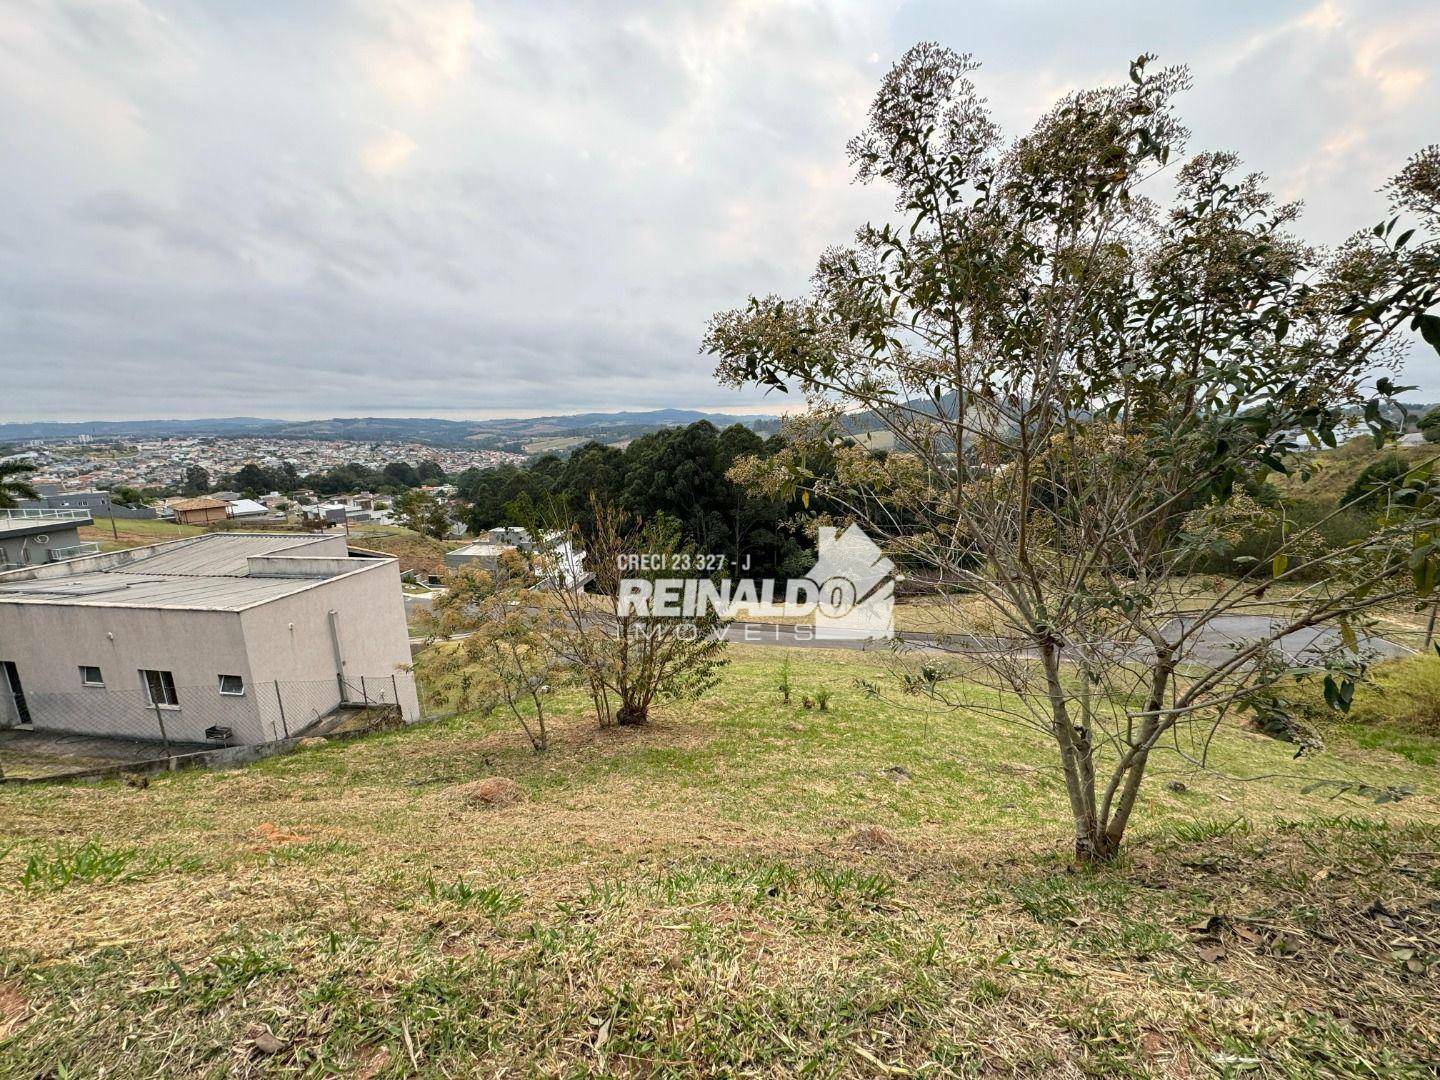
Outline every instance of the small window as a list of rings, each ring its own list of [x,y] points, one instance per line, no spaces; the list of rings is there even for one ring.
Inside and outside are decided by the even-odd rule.
[[[94,666],[80,665],[79,670],[82,684],[88,686],[104,686],[103,674],[99,667]]]
[[[171,708],[178,708],[178,700],[172,672],[156,670],[142,669],[140,673],[146,689],[150,705]]]
[[[245,691],[242,677],[237,675],[219,675],[219,694],[227,696],[243,696]]]

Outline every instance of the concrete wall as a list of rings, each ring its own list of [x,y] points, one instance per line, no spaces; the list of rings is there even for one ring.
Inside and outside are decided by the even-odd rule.
[[[444,565],[452,569],[456,569],[473,564],[481,569],[492,572],[497,569],[499,562],[499,553],[467,553],[464,548],[444,554],[442,558]]]
[[[389,700],[398,688],[401,708],[407,722],[419,718],[419,707],[412,679],[398,678],[392,690],[387,681],[410,661],[409,638],[397,560],[391,559],[369,561],[354,559],[354,571],[241,613],[249,651],[250,667],[258,684],[271,683],[271,694],[260,693],[261,726],[273,729],[280,724],[280,706],[272,701],[274,682],[280,681],[285,699],[285,725],[292,733],[340,702],[339,674],[353,687],[349,695],[359,700],[359,678],[375,679]],[[304,701],[298,687],[291,691],[288,684],[303,679],[314,689],[309,701]]]
[[[232,728],[236,741],[261,741],[270,737],[261,727],[239,613],[48,604],[0,604],[0,659],[16,663],[35,728],[142,738],[159,738],[161,718],[171,741],[203,742],[205,729],[216,724]],[[180,708],[162,710],[160,720],[150,706],[139,672],[142,668],[172,671]],[[241,675],[248,691],[242,698],[219,695],[218,675]],[[100,666],[106,685],[102,688],[82,685],[79,666]]]

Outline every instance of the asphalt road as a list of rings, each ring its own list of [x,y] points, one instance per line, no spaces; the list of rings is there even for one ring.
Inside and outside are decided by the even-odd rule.
[[[891,641],[816,639],[813,626],[750,622],[732,622],[725,632],[726,640],[739,644],[833,650],[872,650],[893,648]],[[1191,641],[1185,659],[1211,666],[1222,663],[1240,648],[1270,633],[1273,621],[1263,616],[1234,616],[1217,617]],[[932,633],[898,632],[896,638],[904,649],[943,652],[995,652],[1005,649],[1004,641],[970,636],[947,636],[941,644]],[[1275,643],[1289,660],[1309,659],[1341,642],[1339,632],[1330,628],[1311,628],[1283,636]],[[1378,657],[1408,656],[1413,650],[1373,636],[1361,635],[1360,642],[1362,649]],[[412,653],[425,642],[411,638]]]

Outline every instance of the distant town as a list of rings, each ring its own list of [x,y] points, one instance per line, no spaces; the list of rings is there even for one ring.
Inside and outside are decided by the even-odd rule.
[[[426,445],[413,442],[355,442],[336,440],[204,437],[100,440],[82,436],[55,440],[30,440],[10,448],[0,458],[27,460],[35,466],[34,482],[59,485],[69,490],[104,488],[168,489],[182,486],[189,469],[197,467],[216,478],[236,473],[245,465],[277,466],[288,461],[300,474],[319,472],[350,463],[381,470],[391,462],[434,460],[447,474],[522,462],[526,455],[507,451]]]

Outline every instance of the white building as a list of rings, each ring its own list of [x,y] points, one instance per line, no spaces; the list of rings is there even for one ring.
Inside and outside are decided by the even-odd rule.
[[[296,734],[344,704],[397,702],[406,721],[420,715],[412,678],[400,670],[411,658],[396,559],[348,549],[344,536],[225,532],[0,574],[0,727],[29,723],[38,729],[192,742],[258,743]]]
[[[571,590],[583,589],[593,575],[583,569],[586,552],[574,549],[564,535],[559,532],[548,534],[538,546],[526,529],[517,527],[497,527],[487,531],[483,539],[448,552],[442,557],[446,566],[455,570],[472,563],[487,571],[496,570],[501,555],[507,551],[518,551],[529,557],[541,585],[558,586]]]

